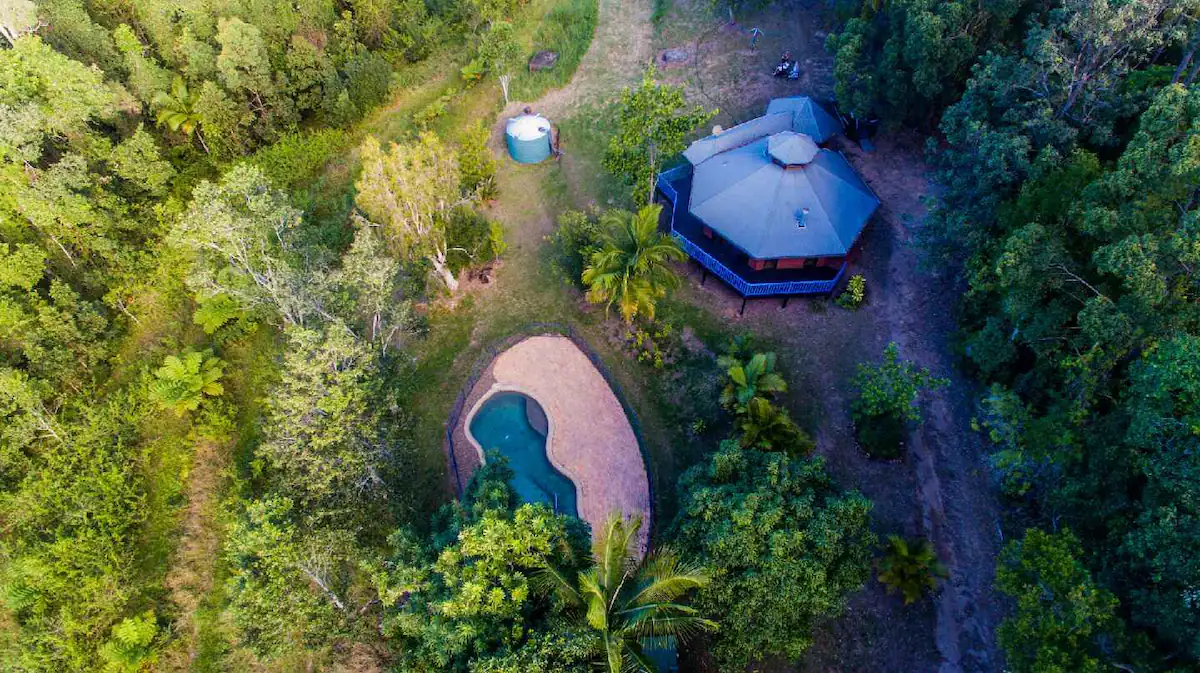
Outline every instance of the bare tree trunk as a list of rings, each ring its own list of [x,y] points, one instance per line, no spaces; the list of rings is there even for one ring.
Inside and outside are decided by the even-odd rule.
[[[450,269],[446,262],[444,253],[438,253],[429,257],[430,261],[434,268],[435,272],[443,281],[452,294],[456,292],[460,284]]]
[[[510,103],[509,94],[510,75],[506,74],[499,75],[499,81],[501,85],[506,107]]]
[[[1197,59],[1191,70],[1188,75],[1185,81],[1185,86],[1191,86],[1196,79],[1197,75],[1200,74],[1200,59]]]
[[[339,610],[344,611],[346,610],[344,603],[339,598],[327,585],[317,573],[301,565],[297,565],[298,569],[307,576],[324,591],[330,600]]]
[[[1200,47],[1200,35],[1189,44],[1188,49],[1181,60],[1170,83],[1175,84],[1180,82],[1198,47]]]
[[[200,142],[200,143],[206,154],[211,154],[210,150],[205,141],[202,133],[200,128],[197,125],[195,132],[196,135]]]

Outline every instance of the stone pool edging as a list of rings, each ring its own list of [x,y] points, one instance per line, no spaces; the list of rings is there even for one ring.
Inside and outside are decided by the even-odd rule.
[[[602,500],[628,514],[640,513],[643,523],[639,536],[639,549],[646,550],[657,523],[653,510],[656,490],[650,476],[651,461],[641,431],[638,415],[625,396],[620,383],[588,342],[572,326],[555,323],[530,323],[485,346],[477,353],[474,364],[462,386],[445,425],[444,445],[450,465],[449,484],[461,498],[467,480],[481,464],[479,451],[466,429],[465,412],[475,413],[480,402],[494,393],[493,387],[502,382],[496,374],[496,365],[503,355],[528,340],[540,337],[557,337],[573,347],[574,354],[583,357],[570,368],[581,373],[585,379],[596,376],[591,382],[607,403],[600,409],[612,417],[614,433],[601,433],[599,442],[592,441],[594,433],[583,434],[582,441],[593,444],[592,455],[598,457],[619,454],[617,459],[608,461],[608,468],[584,470],[594,477]],[[597,527],[604,521],[594,506],[589,508],[589,480],[569,469],[551,443],[547,453],[555,468],[573,481],[580,500],[580,516]],[[575,427],[579,425],[578,418],[593,418],[591,411],[576,406],[568,413]],[[541,395],[530,395],[543,409],[548,417],[557,413]],[[531,379],[536,385],[557,377],[552,367],[541,379]],[[598,461],[584,457],[581,462],[585,465]],[[551,388],[547,393],[557,398],[560,392]],[[539,357],[532,360],[535,366],[543,361]],[[528,395],[531,390],[516,391]],[[577,369],[580,364],[591,369]]]
[[[545,436],[545,450],[547,457],[554,468],[571,481],[575,489],[577,503],[582,502],[584,497],[580,479],[570,473],[567,466],[563,465],[553,451],[554,445],[553,441],[555,421],[550,413],[546,411],[546,405],[531,392],[518,385],[504,384],[496,381],[493,376],[492,384],[475,402],[469,412],[461,422],[465,435],[478,454],[479,466],[486,464],[486,452],[470,431],[471,424],[475,416],[483,404],[500,392],[513,392],[522,394],[532,400],[540,406],[547,422],[547,430]]]

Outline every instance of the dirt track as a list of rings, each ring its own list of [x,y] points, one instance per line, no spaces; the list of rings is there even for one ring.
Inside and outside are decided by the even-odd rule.
[[[875,504],[874,520],[877,532],[929,537],[952,574],[934,599],[908,607],[873,581],[852,599],[847,613],[820,630],[802,668],[817,671],[999,671],[1003,666],[993,636],[1001,611],[992,587],[998,538],[999,507],[992,490],[978,437],[970,430],[971,402],[978,391],[953,370],[949,347],[956,293],[943,280],[921,271],[911,240],[925,213],[919,199],[930,190],[919,137],[883,137],[876,153],[867,156],[848,146],[846,153],[884,202],[867,234],[856,270],[868,278],[869,305],[857,312],[847,312],[822,302],[794,301],[783,311],[777,301],[752,302],[743,318],[736,314],[741,300],[713,279],[701,288],[697,271],[682,292],[683,296],[756,332],[768,334],[782,346],[780,355],[795,384],[788,403],[815,430],[819,451],[840,484],[863,491]],[[719,122],[732,123],[758,114],[772,96],[805,94],[824,98],[832,94],[832,60],[821,48],[828,28],[821,16],[823,3],[809,0],[776,3],[764,13],[731,26],[712,19],[698,6],[679,0],[656,43],[652,39],[649,0],[601,0],[598,34],[571,85],[540,100],[539,108],[561,117],[596,99],[610,99],[636,78],[643,64],[661,49],[674,46],[690,52],[690,62],[662,71],[663,79],[683,85],[691,100],[723,109]],[[912,435],[908,459],[897,464],[868,460],[855,446],[848,421],[849,381],[858,362],[877,359],[888,341],[898,342],[903,356],[950,378],[953,385],[933,396],[927,407],[927,422]],[[782,49],[793,50],[805,66],[800,82],[784,82],[765,75]],[[753,51],[743,35],[751,24],[768,28],[767,38]],[[795,670],[786,661],[770,670]]]

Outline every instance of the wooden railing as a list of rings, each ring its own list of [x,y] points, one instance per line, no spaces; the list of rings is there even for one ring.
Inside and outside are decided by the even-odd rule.
[[[680,203],[679,195],[672,182],[686,175],[687,165],[674,168],[659,175],[657,182],[658,188],[672,204],[671,221],[671,233],[687,254],[699,263],[710,272],[716,275],[738,292],[745,297],[793,295],[829,294],[833,292],[845,271],[845,263],[841,266],[833,279],[827,280],[756,283],[748,282],[731,270],[718,260],[675,229],[676,218],[686,205]]]

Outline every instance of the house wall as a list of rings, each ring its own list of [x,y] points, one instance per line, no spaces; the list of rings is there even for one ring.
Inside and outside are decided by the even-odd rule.
[[[784,258],[772,260],[750,259],[749,266],[755,270],[761,270],[773,268],[783,270],[790,270],[817,267],[839,268],[845,260],[845,257],[837,257],[803,258]]]

